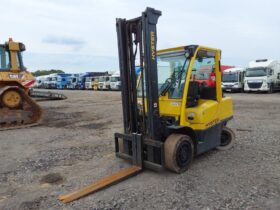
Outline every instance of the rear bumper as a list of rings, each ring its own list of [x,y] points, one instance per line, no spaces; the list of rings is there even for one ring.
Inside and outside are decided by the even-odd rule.
[[[223,91],[228,92],[239,92],[243,90],[243,88],[241,87],[223,87],[223,89],[222,87]]]

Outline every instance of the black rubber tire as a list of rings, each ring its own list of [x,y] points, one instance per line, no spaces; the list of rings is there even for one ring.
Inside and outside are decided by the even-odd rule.
[[[189,167],[193,159],[194,155],[194,147],[192,139],[188,136],[187,135],[175,134],[171,134],[166,140],[164,144],[165,160],[165,167],[169,170],[176,173],[181,173],[187,170]]]
[[[235,142],[235,135],[234,131],[229,128],[225,126],[224,126],[222,130],[221,137],[221,145],[216,148],[219,150],[223,150],[221,151],[227,150],[233,147],[233,146]]]
[[[269,89],[267,92],[268,94],[272,94],[273,92],[273,86],[274,85],[270,84]]]

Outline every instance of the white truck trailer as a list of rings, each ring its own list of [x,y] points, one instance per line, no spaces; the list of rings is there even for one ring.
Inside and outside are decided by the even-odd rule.
[[[249,64],[249,68],[246,69],[246,71],[244,81],[244,91],[247,92],[253,91],[266,92],[271,93],[276,90],[280,90],[280,62],[276,60],[260,59],[262,60],[251,61]]]
[[[223,71],[222,84],[222,89],[227,92],[242,92],[244,88],[244,79],[245,69],[243,68],[236,67],[234,68],[230,68]]]

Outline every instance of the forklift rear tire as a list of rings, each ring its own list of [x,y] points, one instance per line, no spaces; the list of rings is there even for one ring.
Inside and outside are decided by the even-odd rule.
[[[233,147],[233,146],[235,142],[235,133],[229,128],[225,126],[224,126],[222,130],[221,137],[221,142],[220,146],[217,147],[218,150],[227,150]]]
[[[187,170],[191,163],[193,159],[194,153],[194,148],[192,139],[188,136],[187,135],[175,134],[171,134],[166,140],[164,144],[165,158],[165,167],[169,170],[177,173],[181,173]]]

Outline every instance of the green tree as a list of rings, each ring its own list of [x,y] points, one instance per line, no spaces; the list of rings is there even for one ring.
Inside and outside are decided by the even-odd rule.
[[[53,69],[49,70],[37,70],[34,72],[31,73],[36,77],[39,76],[41,76],[57,73],[65,73],[64,71],[57,69]]]

